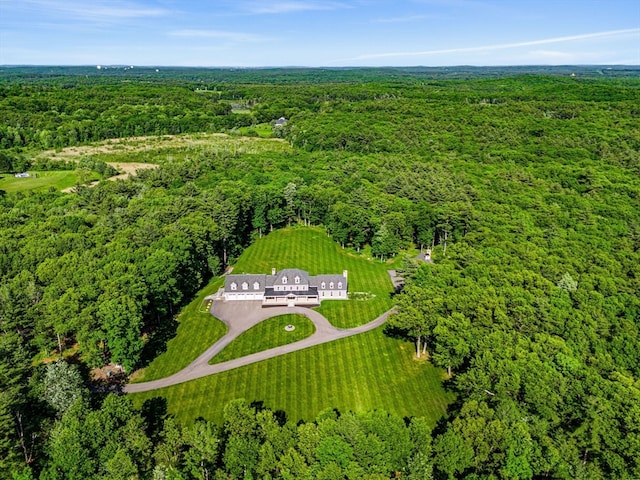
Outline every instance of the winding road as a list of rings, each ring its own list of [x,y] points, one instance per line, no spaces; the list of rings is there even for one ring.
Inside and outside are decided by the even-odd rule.
[[[170,376],[152,381],[125,385],[123,391],[127,393],[135,393],[149,391],[171,386],[199,378],[233,369],[306,348],[366,332],[383,325],[394,309],[387,311],[374,320],[358,327],[349,329],[339,329],[335,327],[321,314],[308,308],[300,307],[274,307],[262,308],[261,301],[235,301],[231,302],[215,301],[210,312],[225,323],[228,327],[228,332],[184,369]],[[304,315],[314,323],[316,330],[314,334],[302,340],[228,361],[212,365],[207,364],[209,360],[216,355],[242,333],[257,324],[269,318],[292,313]]]

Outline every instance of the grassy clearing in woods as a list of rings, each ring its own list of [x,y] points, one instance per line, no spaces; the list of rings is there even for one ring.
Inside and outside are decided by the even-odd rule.
[[[312,420],[322,409],[333,408],[363,412],[368,410],[381,409],[403,416],[425,416],[434,426],[454,397],[443,389],[444,372],[428,363],[413,361],[413,343],[386,337],[381,327],[370,332],[302,350],[236,369],[164,389],[131,395],[137,406],[152,398],[161,397],[166,398],[168,411],[183,422],[191,422],[201,416],[221,423],[224,405],[232,399],[243,398],[249,401],[261,401],[272,409],[285,411],[291,420]],[[390,294],[392,287],[386,270],[395,266],[348,253],[329,238],[322,229],[296,227],[276,231],[257,241],[242,254],[234,266],[234,273],[270,273],[272,268],[302,268],[311,274],[348,272],[349,291],[370,293],[363,300],[325,301],[319,310],[335,325],[343,328],[357,326],[372,320],[392,306]],[[170,375],[187,365],[224,333],[224,325],[206,312],[205,295],[215,292],[222,283],[222,279],[216,279],[201,292],[180,316],[177,334],[167,345],[167,351],[154,360],[146,370],[143,379],[150,380]],[[271,330],[278,331],[268,322],[294,322],[278,316],[245,333],[220,354],[234,357],[271,347],[257,345],[258,339]]]

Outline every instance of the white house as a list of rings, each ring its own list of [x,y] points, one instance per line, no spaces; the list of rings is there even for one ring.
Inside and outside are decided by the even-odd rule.
[[[275,121],[274,125],[277,127],[283,127],[287,125],[288,121],[285,117],[281,117]]]
[[[226,301],[247,300],[261,300],[263,306],[276,305],[287,305],[291,306],[300,305],[319,305],[322,300],[334,299],[346,301],[348,282],[346,269],[342,275],[335,274],[311,276],[306,271],[298,269],[285,269],[278,272],[274,268],[271,275],[263,274],[232,274],[225,277],[223,296]]]

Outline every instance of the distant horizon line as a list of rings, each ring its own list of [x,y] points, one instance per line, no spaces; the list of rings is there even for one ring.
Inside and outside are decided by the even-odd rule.
[[[212,69],[238,69],[242,70],[261,69],[358,69],[371,68],[375,69],[396,68],[507,68],[530,67],[563,68],[564,67],[635,67],[640,68],[640,64],[603,63],[585,64],[535,64],[481,65],[467,64],[445,65],[353,65],[337,66],[321,65],[317,66],[299,65],[275,65],[253,66],[224,65],[216,66],[198,65],[142,64],[115,63],[113,64],[0,64],[0,68],[33,67],[57,67],[80,68],[93,68],[97,69],[120,68],[128,69],[143,68],[189,68]]]

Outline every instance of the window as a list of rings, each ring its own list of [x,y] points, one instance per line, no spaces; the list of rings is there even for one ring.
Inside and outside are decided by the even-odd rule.
[[[233,281],[230,285],[230,289],[235,291],[236,289],[237,291],[237,284],[234,282]]]
[[[242,288],[243,290],[247,290],[248,288],[248,284],[247,282],[243,282],[242,284]]]
[[[298,276],[296,276],[294,280],[295,283],[298,284],[300,283],[300,277]]]
[[[287,278],[288,277],[284,276],[282,278],[282,284],[287,284]]]
[[[329,287],[329,289],[334,289],[334,282],[330,282]]]
[[[321,284],[321,289],[324,289],[322,290],[326,289],[326,283],[323,281]]]
[[[260,286],[259,288],[259,282],[255,281],[257,282],[254,282],[253,286],[254,290],[259,290]]]
[[[337,287],[338,289],[342,289],[343,285],[342,282],[338,282]]]

